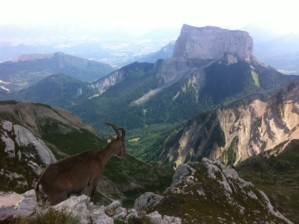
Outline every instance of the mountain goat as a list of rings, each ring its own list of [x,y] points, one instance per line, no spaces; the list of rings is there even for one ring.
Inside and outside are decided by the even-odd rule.
[[[124,157],[125,153],[125,131],[123,128],[119,128],[115,125],[110,123],[106,123],[114,129],[118,137],[112,139],[105,149],[100,151],[92,150],[81,153],[49,165],[41,174],[37,181],[35,190],[37,197],[37,201],[40,192],[48,196],[48,199],[51,205],[55,205],[68,198],[72,194],[80,194],[88,185],[91,189],[90,194],[91,201],[94,201],[94,197],[96,189],[97,183],[106,165],[113,155],[116,154],[121,157]]]

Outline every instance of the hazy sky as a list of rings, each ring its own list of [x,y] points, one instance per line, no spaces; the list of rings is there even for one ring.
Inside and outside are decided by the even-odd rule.
[[[97,27],[118,27],[143,30],[162,27],[181,27],[184,23],[189,25],[200,26],[212,25],[227,28],[240,28],[250,23],[281,32],[299,32],[299,28],[298,24],[299,18],[298,1],[294,0],[233,0],[127,0],[6,0],[1,2],[0,17],[0,25],[9,24],[18,24],[22,23],[31,24],[67,23],[76,24],[87,24]]]

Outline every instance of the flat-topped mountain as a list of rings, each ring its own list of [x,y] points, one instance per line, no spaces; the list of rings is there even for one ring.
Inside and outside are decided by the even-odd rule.
[[[213,60],[218,59],[222,57],[226,54],[231,54],[239,57],[243,59],[248,59],[251,57],[253,48],[253,41],[249,34],[245,31],[229,30],[216,27],[209,26],[205,27],[195,27],[187,25],[183,25],[179,38],[177,40],[175,45],[173,57],[178,58],[193,58],[205,60]]]

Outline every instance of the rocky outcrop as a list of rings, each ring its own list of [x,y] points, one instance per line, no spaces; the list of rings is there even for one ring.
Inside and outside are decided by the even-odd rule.
[[[0,174],[1,190],[6,190],[11,189],[10,185],[12,185],[14,189],[22,190],[31,188],[33,177],[39,175],[42,171],[42,167],[50,164],[56,161],[55,157],[49,148],[43,140],[35,135],[28,129],[20,125],[4,120],[5,121],[0,121],[0,164]]]
[[[135,200],[134,208],[123,208],[119,201],[114,201],[107,206],[99,205],[94,205],[87,196],[83,195],[79,196],[73,196],[57,205],[51,207],[51,208],[65,213],[82,223],[103,223],[112,224],[116,220],[126,223],[131,219],[146,220],[156,224],[206,223],[259,223],[263,224],[270,223],[292,223],[273,207],[265,193],[258,190],[249,182],[247,182],[240,178],[235,170],[224,166],[221,163],[205,159],[201,162],[182,164],[176,169],[171,186],[161,195],[150,192],[145,193]],[[35,192],[32,190],[21,195],[13,193],[0,194],[0,216],[3,220],[9,217],[34,217],[37,213],[41,214],[49,210],[44,206],[36,205]]]
[[[226,54],[230,54],[238,56],[240,58],[248,60],[251,57],[253,48],[253,41],[247,32],[242,31],[228,30],[210,26],[206,27],[193,27],[185,24],[182,28],[181,33],[179,37],[176,42],[173,55],[174,58],[193,58],[205,60],[213,60],[218,59],[222,57]]]
[[[178,167],[174,176],[172,185],[163,193],[163,199],[160,200],[151,207],[146,210],[150,211],[154,210],[167,215],[175,214],[182,219],[182,223],[292,223],[273,207],[265,194],[254,187],[252,183],[247,182],[240,178],[235,170],[224,166],[221,163],[205,159],[200,163],[198,162],[183,164]]]
[[[49,207],[36,203],[36,196],[34,190],[31,190],[21,195],[13,192],[11,193],[0,193],[0,221],[6,220],[10,218],[18,218],[22,217],[25,221],[29,216],[32,220],[37,215],[48,213],[50,208],[51,209],[62,212],[70,216],[75,220],[82,224],[87,224],[91,223],[96,224],[113,224],[115,219],[127,223],[131,218],[140,219],[147,219],[151,221],[151,223],[158,224],[181,224],[180,219],[176,217],[164,216],[160,214],[156,211],[148,214],[132,209],[123,208],[121,203],[118,201],[113,201],[109,206],[99,205],[95,205],[90,202],[90,198],[85,195],[77,196],[73,196],[66,200],[54,206]]]
[[[273,97],[266,102],[259,99],[247,100],[237,105],[198,116],[197,118],[190,121],[183,127],[172,134],[167,140],[168,148],[163,152],[165,161],[169,161],[174,162],[178,165],[188,161],[199,160],[204,157],[207,157],[219,160],[226,164],[236,164],[252,156],[271,149],[276,148],[276,153],[282,151],[291,140],[298,139],[299,133],[299,98],[297,97],[299,93],[299,82],[293,82],[285,87]]]
[[[43,163],[48,165],[56,161],[56,160],[53,154],[43,141],[43,140],[35,136],[27,129],[20,125],[14,125],[9,121],[3,121],[1,125],[2,125],[2,134],[1,138],[5,145],[5,147],[4,152],[10,157],[14,157],[16,156],[21,157],[17,153],[16,147],[19,147],[31,145],[35,148],[39,158],[42,162]]]
[[[90,88],[96,91],[96,94],[92,96],[88,97],[91,99],[91,98],[99,96],[111,87],[122,81],[124,76],[124,72],[122,70],[118,70],[114,72],[113,72],[105,77],[97,81],[90,84]]]

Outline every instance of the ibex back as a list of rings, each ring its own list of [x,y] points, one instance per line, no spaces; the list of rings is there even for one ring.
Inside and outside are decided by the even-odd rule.
[[[93,202],[97,183],[106,165],[112,156],[115,154],[124,158],[125,152],[125,131],[123,128],[119,128],[115,125],[110,123],[106,123],[114,129],[117,135],[108,145],[106,148],[101,151],[90,150],[70,157],[48,166],[40,176],[37,182],[35,189],[38,201],[39,192],[46,194],[51,205],[54,205],[68,198],[72,194],[80,194],[88,185],[90,188],[90,197]]]

